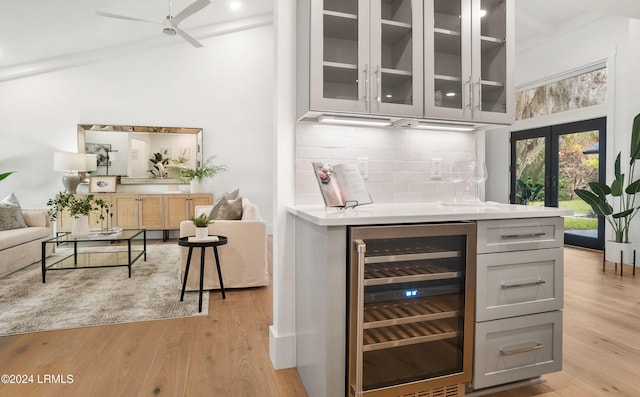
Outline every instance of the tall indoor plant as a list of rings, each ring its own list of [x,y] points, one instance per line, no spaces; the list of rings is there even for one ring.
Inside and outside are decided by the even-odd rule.
[[[581,189],[575,189],[575,193],[590,206],[595,213],[604,217],[611,226],[615,236],[614,242],[620,244],[629,244],[629,233],[631,222],[640,209],[640,205],[636,206],[636,195],[640,190],[640,179],[633,181],[635,173],[636,160],[640,159],[640,113],[633,120],[631,139],[628,177],[622,173],[621,164],[621,151],[616,158],[614,168],[614,179],[610,186],[596,181],[588,183],[591,190]],[[613,250],[619,252],[618,247]]]

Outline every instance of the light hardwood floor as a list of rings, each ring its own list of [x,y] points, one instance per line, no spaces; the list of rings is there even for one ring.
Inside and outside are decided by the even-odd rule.
[[[230,290],[225,301],[216,293],[211,294],[209,315],[200,317],[55,331],[0,338],[0,374],[25,374],[34,376],[34,384],[0,385],[0,396],[203,396],[282,397],[307,396],[295,369],[274,371],[268,356],[268,327],[272,321],[271,287],[242,290]],[[612,264],[602,274],[601,253],[568,248],[565,252],[564,371],[546,375],[547,383],[495,394],[495,397],[554,396],[640,396],[640,280],[640,272],[636,279],[626,267],[624,279],[614,273]],[[73,384],[38,384],[38,375],[43,380],[45,374],[73,375]]]

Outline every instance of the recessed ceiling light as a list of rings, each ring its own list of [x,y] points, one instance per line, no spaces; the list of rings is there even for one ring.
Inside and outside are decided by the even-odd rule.
[[[241,1],[235,0],[234,0],[229,3],[229,7],[230,9],[235,11],[240,9],[242,6],[242,5]]]
[[[445,95],[448,97],[452,97],[456,96],[456,93],[454,92],[447,92]]]

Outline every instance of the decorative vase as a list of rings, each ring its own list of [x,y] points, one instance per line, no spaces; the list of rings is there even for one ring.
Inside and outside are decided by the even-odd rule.
[[[76,217],[72,218],[72,229],[71,234],[78,237],[85,236],[89,235],[89,219],[88,215],[79,215]]]
[[[203,191],[203,184],[196,179],[192,179],[190,182],[190,193],[195,194],[202,193]]]
[[[624,264],[633,264],[634,251],[634,247],[632,243],[620,243],[613,241],[605,241],[605,261],[611,262],[620,263],[621,257],[621,251],[622,253],[622,259]]]
[[[196,233],[195,237],[198,239],[203,239],[208,237],[208,227],[196,227]]]

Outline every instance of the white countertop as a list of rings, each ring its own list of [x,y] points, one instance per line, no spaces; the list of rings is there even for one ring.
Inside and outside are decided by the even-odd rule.
[[[555,208],[517,205],[488,202],[475,204],[433,203],[370,204],[350,209],[335,209],[322,206],[289,206],[287,212],[320,226],[334,226],[380,224],[411,223],[455,221],[465,221],[546,217],[564,216],[573,214],[572,210]]]

